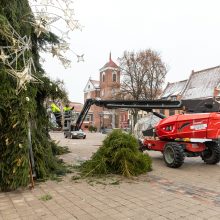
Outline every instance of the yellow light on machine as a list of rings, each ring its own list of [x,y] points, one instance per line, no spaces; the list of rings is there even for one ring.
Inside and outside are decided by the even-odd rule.
[[[183,141],[186,142],[190,142],[190,138],[183,138]]]

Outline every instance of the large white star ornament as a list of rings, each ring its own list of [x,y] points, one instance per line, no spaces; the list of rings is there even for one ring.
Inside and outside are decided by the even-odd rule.
[[[22,71],[17,71],[14,69],[8,69],[7,72],[12,76],[16,78],[17,80],[16,94],[18,95],[22,89],[25,89],[26,91],[26,84],[31,82],[36,83],[43,83],[42,81],[35,76],[33,75],[31,75],[31,66],[30,62],[28,65],[24,67]]]
[[[38,39],[42,33],[48,34],[49,32],[46,28],[46,23],[45,22],[47,21],[41,20],[37,21],[36,20],[36,24],[34,24],[35,28],[35,32],[37,36]]]

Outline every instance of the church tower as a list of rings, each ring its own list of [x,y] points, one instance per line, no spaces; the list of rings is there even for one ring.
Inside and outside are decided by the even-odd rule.
[[[100,70],[100,98],[104,100],[111,100],[115,99],[116,95],[120,90],[120,68],[113,62],[111,56],[111,52],[109,56],[109,60]],[[115,110],[116,109],[111,110],[107,109],[102,109],[104,110],[100,113],[101,127],[108,128],[114,128],[119,126],[119,114],[120,110],[119,109]]]
[[[109,60],[100,70],[100,98],[103,99],[114,99],[115,95],[120,89],[120,70],[118,66],[112,61],[111,56],[111,52],[109,56]]]

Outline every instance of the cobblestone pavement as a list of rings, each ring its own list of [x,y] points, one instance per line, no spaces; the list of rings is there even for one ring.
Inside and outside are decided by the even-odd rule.
[[[73,174],[67,175],[61,182],[49,181],[42,183],[37,183],[34,190],[24,189],[13,192],[0,193],[0,220],[14,219],[25,219],[29,220],[34,219],[62,219],[66,220],[83,219],[87,220],[96,219],[104,220],[113,219],[141,219],[187,219],[194,220],[199,219],[220,220],[220,165],[205,165],[200,158],[187,158],[184,165],[179,169],[171,169],[166,167],[162,159],[162,154],[157,152],[149,152],[153,160],[153,171],[147,174],[133,180],[122,179],[119,184],[113,181],[112,184],[99,184],[98,180],[95,184],[83,180],[77,181],[70,180]],[[86,140],[70,139],[64,139],[62,133],[51,133],[52,138],[60,141],[60,145],[68,146],[72,152],[63,156],[63,159],[70,164],[75,164],[82,160],[86,160],[96,151],[104,137],[102,134],[88,134]],[[51,199],[44,201],[40,198],[47,195],[51,195]]]

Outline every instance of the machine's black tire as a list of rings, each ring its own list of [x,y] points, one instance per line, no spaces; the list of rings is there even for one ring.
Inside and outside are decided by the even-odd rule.
[[[184,162],[185,157],[183,148],[180,144],[176,143],[167,143],[165,147],[164,148],[163,153],[163,157],[165,162],[168,167],[175,168],[179,168]]]
[[[207,149],[204,151],[202,153],[201,157],[204,162],[208,164],[215,164],[220,162],[220,147],[218,143],[214,142],[207,142],[206,145]]]
[[[141,140],[139,138],[138,143],[139,144],[138,149],[140,152],[144,152],[146,150],[146,146],[145,148]]]

